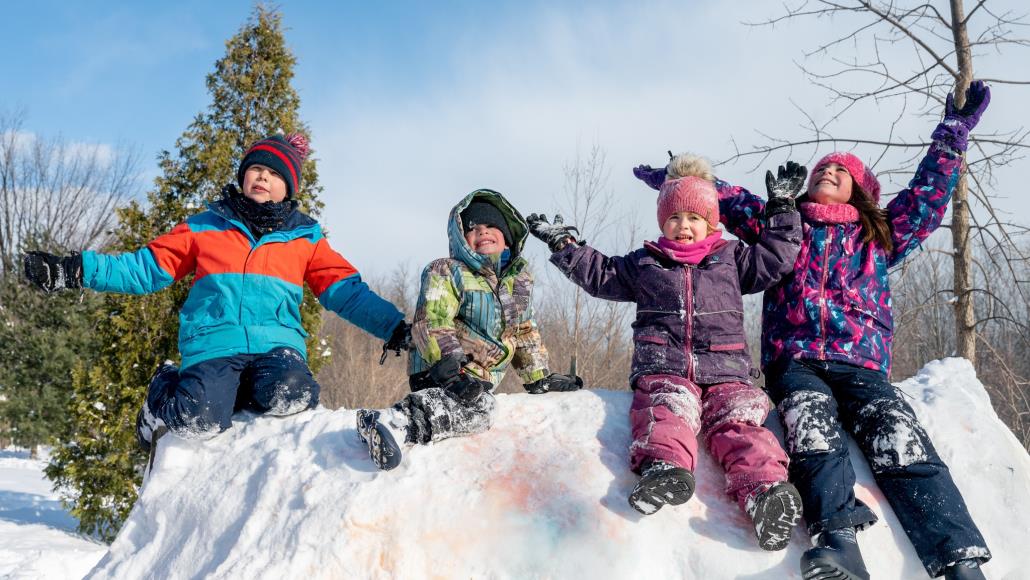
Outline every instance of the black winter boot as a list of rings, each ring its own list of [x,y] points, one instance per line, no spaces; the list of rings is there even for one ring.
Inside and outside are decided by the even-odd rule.
[[[650,515],[659,510],[664,504],[679,505],[688,501],[693,494],[695,487],[695,480],[693,475],[690,471],[662,461],[653,460],[646,462],[641,472],[641,479],[630,494],[628,501],[633,508],[644,515]]]
[[[802,576],[806,580],[870,580],[862,557],[854,528],[843,528],[820,533],[815,546],[804,553],[801,559]]]
[[[977,560],[969,559],[961,560],[945,568],[944,576],[945,580],[985,580],[985,576],[982,571]]]
[[[745,509],[752,519],[760,547],[764,550],[777,551],[786,548],[790,541],[792,532],[801,517],[802,505],[800,496],[796,488],[788,482],[778,482],[769,486],[764,486],[748,497],[745,503]]]
[[[380,412],[373,410],[359,409],[356,416],[357,430],[360,438],[367,444],[370,456],[372,460],[380,470],[390,470],[399,466],[402,456],[401,448],[387,426],[379,421]]]

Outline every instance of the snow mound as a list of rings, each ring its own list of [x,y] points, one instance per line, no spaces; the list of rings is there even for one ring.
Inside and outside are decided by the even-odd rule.
[[[629,508],[626,498],[637,477],[628,471],[630,393],[594,390],[542,395],[500,395],[494,429],[482,435],[413,448],[396,471],[377,473],[354,429],[354,411],[319,409],[284,419],[237,416],[233,429],[207,442],[186,442],[170,436],[162,440],[154,473],[109,553],[90,574],[94,578],[472,578],[799,578],[798,561],[809,542],[800,531],[786,551],[767,553],[758,548],[748,519],[723,492],[722,470],[705,454],[697,469],[697,493],[687,504],[645,517]],[[900,383],[954,475],[996,558],[984,569],[989,578],[1024,578],[1030,564],[1027,517],[1030,513],[1030,457],[994,413],[971,365],[960,358],[931,362],[917,376]],[[881,517],[880,523],[859,535],[872,577],[879,579],[925,578],[925,572],[864,462],[858,461],[858,495]]]

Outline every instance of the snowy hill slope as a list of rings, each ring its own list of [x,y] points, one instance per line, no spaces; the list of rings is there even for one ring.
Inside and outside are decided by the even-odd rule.
[[[354,411],[320,409],[286,419],[238,417],[233,430],[203,444],[165,438],[155,470],[126,526],[91,576],[97,578],[366,578],[798,578],[798,559],[809,543],[799,531],[788,550],[769,554],[758,549],[747,519],[722,492],[722,471],[705,455],[699,465],[697,494],[685,505],[642,518],[625,501],[636,478],[627,469],[629,393],[595,390],[564,394],[500,396],[495,427],[486,434],[412,449],[397,471],[377,473],[354,432]],[[990,579],[1029,577],[1030,457],[996,417],[971,365],[960,358],[931,362],[916,377],[900,383],[951,469],[996,557],[984,570]],[[858,465],[859,495],[882,520],[859,538],[874,579],[927,577],[864,463]]]

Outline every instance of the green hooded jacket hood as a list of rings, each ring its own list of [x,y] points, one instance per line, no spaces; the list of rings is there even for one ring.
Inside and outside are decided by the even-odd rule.
[[[521,256],[529,232],[527,223],[521,214],[498,192],[487,189],[478,189],[468,194],[454,206],[449,215],[448,234],[450,257],[462,262],[475,272],[492,271],[500,275],[496,266],[489,257],[475,252],[465,239],[461,214],[474,199],[485,201],[495,206],[505,218],[512,237],[511,259],[505,270],[514,274],[523,268],[526,262]]]

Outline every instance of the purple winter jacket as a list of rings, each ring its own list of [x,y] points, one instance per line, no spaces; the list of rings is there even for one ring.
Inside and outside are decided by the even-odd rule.
[[[733,240],[723,240],[696,266],[675,262],[655,245],[649,243],[625,256],[609,257],[588,246],[569,244],[550,259],[568,277],[594,297],[637,303],[637,313],[633,328],[634,352],[630,380],[633,385],[641,375],[666,374],[681,376],[701,385],[729,382],[751,383],[751,365],[744,334],[742,294],[759,292],[776,284],[793,269],[801,241],[800,214],[792,212],[775,215],[752,247]]]

